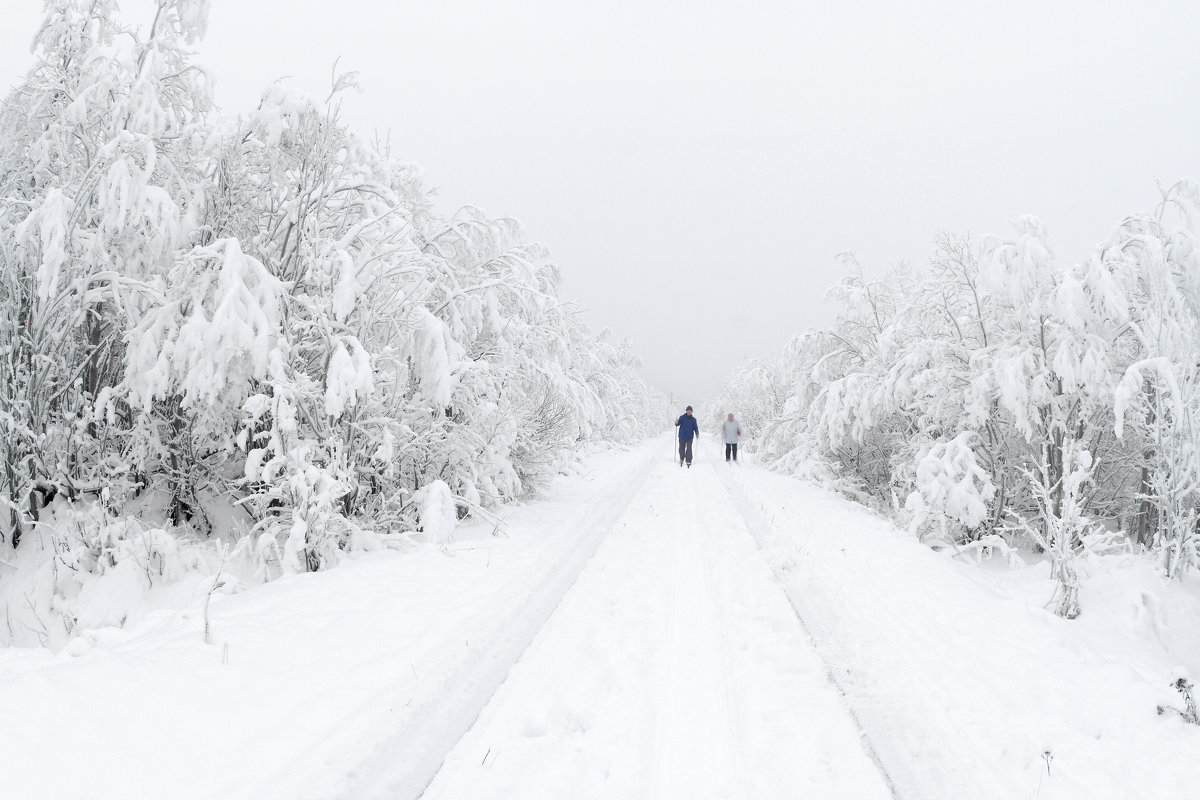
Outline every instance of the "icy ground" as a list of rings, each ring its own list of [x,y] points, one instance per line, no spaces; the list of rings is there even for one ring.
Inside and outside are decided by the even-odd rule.
[[[559,480],[546,499],[507,510],[507,536],[478,524],[461,527],[448,549],[368,554],[327,573],[292,577],[211,601],[212,644],[203,643],[203,598],[181,612],[157,612],[129,630],[92,630],[56,655],[46,650],[0,650],[0,701],[6,735],[0,754],[1,793],[14,798],[490,798],[630,797],[1186,798],[1200,785],[1200,729],[1153,713],[1157,703],[1179,704],[1167,684],[1179,665],[1200,673],[1200,594],[1194,584],[1164,583],[1138,562],[1096,564],[1084,590],[1084,617],[1067,623],[1042,609],[1050,587],[1037,567],[1016,571],[982,569],[936,553],[843,499],[749,465],[727,466],[704,439],[691,471],[670,462],[665,438],[632,451],[593,457],[588,476]]]

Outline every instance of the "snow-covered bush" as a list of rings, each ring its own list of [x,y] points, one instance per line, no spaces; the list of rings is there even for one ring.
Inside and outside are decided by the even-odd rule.
[[[988,517],[988,505],[995,493],[990,476],[978,462],[976,453],[971,443],[976,434],[964,431],[951,440],[936,442],[916,463],[915,489],[906,499],[905,508],[912,516],[910,531],[920,534],[930,522],[936,522],[945,534],[946,525],[957,525],[969,531],[982,525]]]
[[[8,555],[10,570],[0,587],[5,622],[0,628],[0,645],[60,647],[81,631],[100,627],[133,625],[157,608],[181,606],[197,599],[211,589],[211,576],[220,571],[230,552],[220,539],[203,539],[188,531],[149,525],[129,515],[117,517],[90,500],[73,504],[58,501],[30,532],[20,550]],[[233,573],[246,572],[250,562],[239,552],[238,570],[230,570],[223,591],[235,591],[242,583]]]
[[[206,31],[208,0],[159,0],[150,28],[126,27],[113,0],[51,0],[35,45],[36,64],[0,108],[0,494],[4,499],[3,550],[11,556],[31,529],[45,542],[39,515],[54,502],[83,503],[96,510],[84,539],[119,524],[139,527],[138,542],[168,554],[170,538],[216,536],[250,560],[260,576],[324,568],[373,536],[417,532],[443,541],[453,520],[520,497],[567,468],[588,443],[633,441],[662,424],[661,399],[636,373],[638,361],[625,344],[589,330],[559,294],[559,273],[545,248],[528,240],[518,224],[467,206],[448,219],[435,213],[419,169],[391,157],[342,124],[339,105],[354,76],[338,75],[325,101],[273,84],[253,112],[234,117],[214,113],[206,76],[188,49]],[[85,571],[106,570],[101,557]]]
[[[1078,614],[1074,559],[1097,548],[1111,549],[1114,537],[1153,551],[1165,574],[1175,576],[1195,567],[1200,556],[1200,429],[1196,424],[1200,407],[1200,246],[1195,225],[1200,189],[1186,181],[1164,191],[1162,204],[1152,212],[1129,215],[1092,256],[1069,268],[1057,263],[1043,223],[1031,216],[1017,219],[1015,235],[975,244],[965,237],[940,236],[928,271],[901,267],[878,280],[868,280],[857,268],[830,292],[844,311],[829,330],[802,333],[773,361],[749,363],[734,374],[715,407],[763,416],[758,450],[766,464],[807,474],[894,514],[919,535],[936,530],[954,547],[1025,547],[1047,554],[1059,586],[1059,614]]]

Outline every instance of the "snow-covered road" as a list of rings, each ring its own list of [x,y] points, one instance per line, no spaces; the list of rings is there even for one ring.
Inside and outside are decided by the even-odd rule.
[[[888,784],[864,750],[861,735],[740,514],[726,484],[735,469],[704,450],[694,469],[679,468],[662,458],[597,553],[467,735],[458,743],[424,796],[428,798],[601,797],[716,798],[832,797],[889,798]]]
[[[9,734],[0,750],[0,795],[24,798],[276,799],[800,797],[1077,800],[1192,797],[1200,778],[1200,730],[1154,708],[1178,702],[1168,685],[1177,665],[1200,673],[1200,627],[1165,623],[1200,618],[1200,601],[1190,587],[1129,568],[1099,575],[1085,589],[1086,615],[1069,623],[1045,611],[1045,571],[984,569],[932,551],[884,519],[840,497],[754,466],[726,466],[716,446],[703,439],[691,471],[672,463],[665,438],[628,451],[592,454],[583,473],[558,480],[543,499],[505,509],[506,535],[478,522],[462,525],[449,546],[356,554],[334,570],[282,579],[211,599],[211,644],[205,644],[203,594],[182,609],[156,611],[131,628],[84,631],[62,651],[0,649],[0,704]]]

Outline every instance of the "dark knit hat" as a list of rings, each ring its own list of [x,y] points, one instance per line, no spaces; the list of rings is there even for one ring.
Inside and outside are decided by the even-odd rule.
[[[687,406],[685,410],[687,411],[691,411],[694,409],[690,406],[691,405]]]

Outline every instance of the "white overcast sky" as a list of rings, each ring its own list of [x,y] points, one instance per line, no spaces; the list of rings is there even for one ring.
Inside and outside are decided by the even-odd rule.
[[[212,0],[210,27],[198,59],[215,77],[218,105],[233,112],[253,106],[262,88],[279,77],[324,96],[333,60],[361,73],[362,93],[349,99],[344,115],[356,129],[389,133],[395,155],[422,165],[445,213],[467,203],[523,221],[530,236],[549,246],[564,274],[564,293],[585,306],[590,323],[630,338],[645,362],[645,375],[683,404],[699,402],[742,358],[776,352],[794,332],[832,320],[823,292],[841,276],[834,256],[849,250],[875,275],[898,261],[925,263],[936,232],[1007,233],[1012,216],[1033,212],[1046,220],[1063,263],[1079,261],[1126,213],[1155,205],[1158,183],[1200,176],[1199,2],[1085,0],[981,2],[740,2],[423,0],[417,1]],[[38,0],[1,0],[0,81],[10,86],[32,61],[27,48],[41,15]],[[124,0],[127,19],[145,26],[152,16],[151,0]]]

